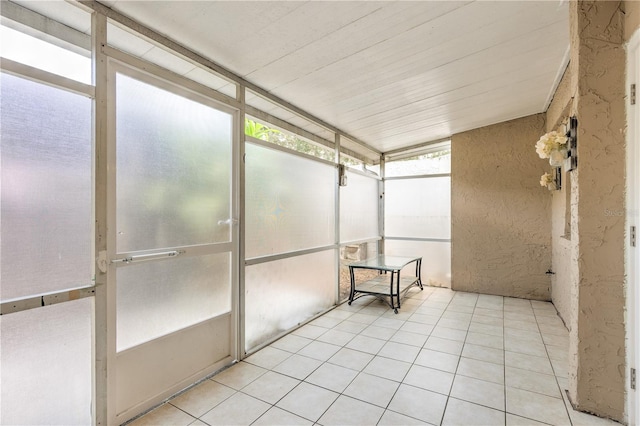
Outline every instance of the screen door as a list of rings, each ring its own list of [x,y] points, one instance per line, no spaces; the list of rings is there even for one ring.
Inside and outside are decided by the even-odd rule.
[[[111,263],[115,266],[116,368],[116,409],[119,420],[125,420],[160,402],[166,397],[230,362],[235,336],[232,318],[232,291],[235,238],[232,196],[232,158],[234,113],[208,99],[191,93],[138,71],[114,65],[111,74],[115,99],[112,110],[115,126],[112,139],[115,167],[111,168],[113,214],[116,225],[110,231],[115,250]]]

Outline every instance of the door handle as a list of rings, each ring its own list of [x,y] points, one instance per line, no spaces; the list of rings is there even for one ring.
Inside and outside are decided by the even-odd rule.
[[[236,225],[240,222],[236,219],[234,218],[230,218],[225,220],[220,220],[218,221],[218,225]]]
[[[171,251],[158,253],[154,253],[148,254],[131,256],[123,258],[113,259],[112,258],[111,263],[129,263],[139,261],[151,260],[159,258],[170,257],[175,257],[186,252],[182,250],[178,251]]]

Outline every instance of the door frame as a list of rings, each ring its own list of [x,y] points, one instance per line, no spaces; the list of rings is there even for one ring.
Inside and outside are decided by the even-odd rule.
[[[239,359],[238,345],[240,332],[238,319],[240,314],[239,301],[239,227],[236,222],[239,217],[239,142],[240,114],[239,109],[207,95],[211,89],[193,90],[199,85],[160,67],[122,53],[117,55],[106,55],[107,69],[106,107],[107,148],[106,163],[110,172],[107,177],[106,188],[107,231],[106,236],[107,288],[106,292],[107,318],[106,330],[108,371],[107,376],[108,424],[121,424],[154,407],[186,387],[203,379]],[[203,322],[215,320],[224,316],[229,316],[229,356],[196,373],[184,378],[178,383],[160,392],[155,396],[119,413],[116,408],[118,397],[117,393],[118,359],[116,328],[116,279],[117,263],[110,262],[118,256],[116,248],[116,181],[115,177],[116,163],[116,81],[115,76],[117,72],[122,72],[126,75],[188,99],[197,101],[223,112],[231,115],[231,130],[230,211],[231,217],[230,250],[231,312]],[[206,325],[198,322],[183,329],[193,333],[195,328],[201,328]],[[167,249],[156,249],[149,252],[161,252]],[[201,251],[196,247],[195,252]]]
[[[626,353],[627,360],[626,379],[626,415],[628,424],[638,424],[640,420],[640,392],[631,388],[631,369],[637,369],[640,365],[640,351],[637,347],[640,342],[640,292],[637,288],[640,284],[640,249],[637,242],[635,247],[631,247],[630,234],[630,227],[635,226],[636,232],[640,231],[640,104],[632,105],[630,101],[627,105],[627,157],[626,164],[627,194],[626,224],[628,236],[625,241],[627,270],[626,319],[627,348]],[[636,31],[627,44],[627,99],[631,100],[631,84],[640,85],[640,31]]]

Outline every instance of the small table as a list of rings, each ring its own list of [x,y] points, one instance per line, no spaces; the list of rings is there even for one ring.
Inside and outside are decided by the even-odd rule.
[[[408,289],[414,285],[418,286],[423,291],[423,286],[421,280],[421,257],[406,257],[379,255],[377,257],[348,264],[350,272],[350,279],[351,283],[350,294],[348,304],[350,305],[357,298],[368,295],[372,295],[383,298],[387,296],[391,302],[387,302],[397,315],[400,305],[400,296],[405,293]],[[356,284],[354,269],[362,269],[377,270],[381,273],[378,277],[371,279],[359,284]],[[415,276],[405,277],[400,278],[400,272],[403,268],[412,263],[416,263],[416,272]],[[387,278],[389,273],[391,278]],[[359,292],[360,296],[356,296]]]

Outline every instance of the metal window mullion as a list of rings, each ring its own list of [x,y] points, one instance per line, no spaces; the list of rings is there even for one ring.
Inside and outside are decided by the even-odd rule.
[[[244,262],[246,266],[250,266],[259,264],[266,263],[289,258],[311,254],[338,248],[339,247],[338,243],[324,246],[307,249],[297,250],[273,255],[269,255],[247,259]]]
[[[237,138],[234,144],[237,148],[236,155],[233,159],[234,180],[236,184],[231,192],[235,199],[234,205],[236,205],[239,221],[233,241],[235,248],[235,256],[233,257],[234,271],[237,275],[236,281],[232,279],[235,291],[235,296],[232,300],[233,323],[234,337],[235,358],[239,360],[243,359],[246,351],[245,342],[245,327],[246,321],[245,308],[246,304],[245,297],[245,235],[246,231],[245,196],[246,173],[245,166],[245,140],[244,129],[246,98],[246,89],[242,83],[237,88],[237,94],[240,108],[237,114],[238,119],[236,132]]]
[[[0,69],[4,72],[36,82],[91,98],[95,97],[95,91],[93,86],[37,68],[24,64],[5,58],[0,58]]]
[[[94,231],[94,257],[108,259],[108,252],[113,241],[109,234],[108,171],[109,152],[108,133],[108,104],[109,94],[107,57],[101,52],[101,46],[107,43],[107,24],[105,15],[94,12],[91,16],[91,32],[93,83],[95,90],[93,105],[93,170],[94,186],[93,195]],[[93,421],[95,425],[106,425],[114,423],[116,414],[115,403],[115,309],[113,302],[115,298],[114,274],[116,270],[99,264],[95,271],[95,290],[93,346],[94,355],[93,360]]]
[[[386,180],[397,180],[418,179],[434,178],[447,177],[451,177],[451,173],[440,173],[438,174],[432,174],[414,175],[400,176],[388,177],[384,179]]]
[[[335,134],[335,157],[337,166],[335,169],[335,180],[334,185],[335,191],[334,208],[335,244],[337,248],[334,255],[336,264],[334,273],[335,279],[335,298],[334,303],[337,304],[340,302],[340,252],[341,230],[341,217],[340,213],[341,197],[340,174],[340,155],[341,137],[339,134]]]
[[[92,286],[69,290],[66,290],[48,294],[22,298],[6,302],[0,303],[0,316],[56,304],[68,302],[94,296],[95,294],[95,286]]]

